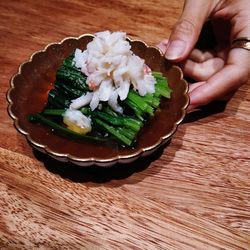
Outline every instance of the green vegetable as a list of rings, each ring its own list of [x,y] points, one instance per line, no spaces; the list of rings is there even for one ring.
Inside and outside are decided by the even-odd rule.
[[[85,91],[80,90],[68,85],[67,84],[56,81],[54,84],[56,90],[58,90],[58,92],[62,92],[61,93],[66,95],[67,96],[71,97],[71,99],[75,99],[79,97],[85,93]]]
[[[132,90],[130,91],[129,92],[126,100],[128,100],[134,104],[135,106],[141,110],[143,114],[150,114],[148,115],[153,116],[154,114],[154,108],[149,105],[142,97],[135,92],[135,91]]]
[[[75,67],[75,64],[73,58],[74,60],[74,54],[72,54],[66,58],[63,63],[64,66],[70,68],[75,69],[73,70],[78,70],[79,72],[78,68]]]
[[[94,118],[95,117],[97,117],[113,125],[118,126],[124,126],[129,128],[137,132],[139,131],[142,125],[143,124],[139,121],[135,119],[127,117],[117,116],[115,117],[111,115],[101,111],[97,111],[93,113]]]
[[[101,120],[99,119],[94,119],[95,123],[104,130],[114,136],[115,139],[121,142],[121,143],[126,145],[129,146],[133,143],[132,142],[131,138],[127,138],[128,134],[124,135],[125,134],[121,133],[121,129],[115,129],[114,127],[107,124]]]
[[[49,91],[48,98],[48,104],[46,104],[50,107],[57,108],[68,108],[71,102],[71,100],[66,98],[69,98],[59,92],[55,89],[53,89]]]
[[[63,115],[65,111],[64,109],[44,109],[42,113],[42,115],[43,115],[47,116],[45,115],[59,116],[63,116]]]
[[[72,87],[86,92],[87,91],[89,90],[87,85],[86,82],[87,77],[85,76],[79,71],[75,68],[63,65],[58,69],[56,77],[57,81],[66,83],[70,86]]]
[[[162,96],[168,98],[170,98],[172,91],[169,87],[167,80],[162,74],[161,72],[152,72],[152,75],[155,77],[156,81],[155,87],[155,91],[154,95],[157,96]]]

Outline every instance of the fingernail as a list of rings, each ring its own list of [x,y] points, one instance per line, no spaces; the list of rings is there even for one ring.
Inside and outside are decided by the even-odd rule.
[[[169,47],[168,46],[167,50],[165,54],[165,57],[170,60],[174,60],[179,58],[184,52],[186,48],[186,43],[184,41],[180,40],[173,40],[175,41],[171,41]]]

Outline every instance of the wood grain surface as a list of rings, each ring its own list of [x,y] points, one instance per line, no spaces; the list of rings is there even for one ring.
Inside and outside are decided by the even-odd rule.
[[[182,9],[183,1],[113,0],[109,1],[73,0],[13,1],[0,1],[0,118],[0,249],[250,249],[250,107],[250,99],[249,82],[240,88],[228,103],[218,102],[210,105],[202,111],[189,114],[170,142],[151,156],[127,165],[118,165],[108,168],[89,167],[83,168],[67,163],[61,163],[33,150],[22,135],[17,132],[7,112],[6,94],[11,76],[16,73],[19,65],[28,59],[32,53],[45,47],[48,43],[57,42],[68,36],[78,36],[84,33],[92,33],[108,29],[124,31],[132,38],[138,38],[153,46],[168,36]]]

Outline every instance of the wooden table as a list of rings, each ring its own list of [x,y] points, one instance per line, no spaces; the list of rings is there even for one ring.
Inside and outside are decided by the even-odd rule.
[[[24,137],[15,130],[13,122],[7,113],[6,91],[9,87],[9,80],[22,62],[27,60],[32,53],[43,48],[49,43],[58,41],[68,36],[78,36],[84,33],[92,33],[108,29],[126,31],[130,37],[142,39],[153,46],[169,35],[171,29],[181,12],[183,1],[113,0],[109,1],[75,0],[45,0],[41,1],[25,0],[0,1],[0,80],[1,84],[0,93],[0,195],[0,249],[187,249],[250,249],[250,151],[250,98],[249,83],[243,86],[227,104],[224,109],[221,103],[211,106],[201,113],[188,115],[169,144],[151,157],[139,160],[129,165],[117,165],[108,169],[82,168],[68,164],[62,164],[32,150]]]

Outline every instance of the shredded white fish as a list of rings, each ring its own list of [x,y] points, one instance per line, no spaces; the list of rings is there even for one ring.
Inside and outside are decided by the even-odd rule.
[[[129,43],[126,39],[126,33],[122,32],[117,32],[103,31],[95,34],[93,39],[87,46],[86,50],[83,51],[79,49],[75,50],[74,58],[75,66],[79,68],[87,77],[87,83],[91,91],[75,100],[73,100],[70,108],[76,109],[89,104],[91,109],[94,110],[98,107],[99,103],[103,101],[107,102],[117,112],[123,112],[122,107],[118,104],[118,100],[122,101],[126,99],[131,85],[142,97],[148,93],[154,93],[156,81],[151,72],[150,68],[146,65],[144,60],[136,55],[131,51],[131,47]]]
[[[91,99],[92,101],[93,93],[91,92],[87,92],[86,94],[79,97],[78,98],[71,101],[70,109],[78,109],[90,103]]]

